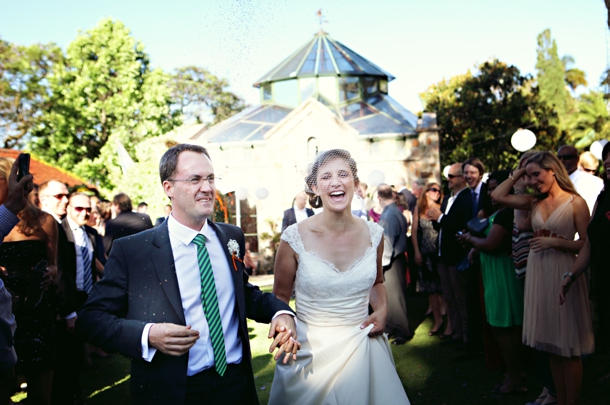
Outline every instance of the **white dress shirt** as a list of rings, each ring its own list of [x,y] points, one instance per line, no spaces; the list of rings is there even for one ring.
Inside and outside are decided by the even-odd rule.
[[[444,215],[449,212],[458,195],[463,191],[469,189],[466,187],[459,191],[455,194],[452,193],[450,196],[444,213],[441,213],[437,221],[439,223],[440,223],[443,216]],[[443,232],[442,226],[439,232],[438,246],[439,244],[438,251],[438,255],[440,258],[441,254],[441,244],[442,230]]]
[[[73,222],[68,215],[67,220],[73,233],[76,255],[76,287],[78,291],[84,291],[83,285],[84,283],[84,272],[87,269],[83,269],[83,260],[81,248],[81,244],[83,243],[83,236],[85,232],[84,228]],[[90,241],[88,237],[85,237],[84,240],[90,256],[92,263],[94,259],[93,256],[93,248]]]
[[[296,204],[293,207],[293,209],[295,213],[295,218],[297,223],[298,223],[308,218],[307,212],[305,207],[301,210],[298,208]]]
[[[472,192],[476,193],[477,204],[479,203],[481,195],[481,189],[483,181],[481,180]]]
[[[604,186],[603,180],[587,172],[577,169],[571,174],[569,176],[576,190],[587,203],[591,215],[592,215],[594,206],[600,193]]]

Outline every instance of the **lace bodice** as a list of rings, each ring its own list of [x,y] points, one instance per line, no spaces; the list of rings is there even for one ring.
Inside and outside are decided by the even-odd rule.
[[[297,307],[299,294],[303,294],[312,299],[344,298],[368,294],[377,276],[377,269],[376,265],[377,249],[383,233],[383,228],[372,222],[366,222],[369,229],[371,243],[362,256],[356,259],[347,271],[340,271],[331,263],[320,258],[316,253],[306,251],[298,231],[298,224],[294,224],[286,229],[282,235],[282,239],[287,242],[298,256],[298,265],[295,286],[297,298]]]

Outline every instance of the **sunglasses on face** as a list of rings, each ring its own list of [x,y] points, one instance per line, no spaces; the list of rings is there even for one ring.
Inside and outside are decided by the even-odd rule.
[[[584,171],[589,173],[593,173],[592,174],[596,172],[596,169],[584,168],[583,169]]]
[[[577,157],[577,155],[569,154],[565,154],[567,155],[557,155],[557,158],[561,160],[571,160]]]
[[[69,194],[58,194],[54,195],[43,195],[39,197],[49,196],[53,197],[59,200],[62,200],[64,198],[68,198],[69,196]]]
[[[457,175],[449,174],[446,176],[450,179],[452,179],[458,177],[463,177],[463,175]]]
[[[440,189],[434,188],[430,188],[426,191],[430,191],[439,193],[440,191]]]
[[[77,206],[72,208],[79,213],[83,211],[86,211],[86,213],[91,213],[92,209],[91,207],[83,207]]]

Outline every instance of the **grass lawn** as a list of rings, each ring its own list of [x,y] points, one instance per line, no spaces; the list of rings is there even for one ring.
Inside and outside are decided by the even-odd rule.
[[[412,405],[471,405],[482,404],[507,405],[517,404],[522,405],[536,398],[541,390],[541,386],[537,383],[533,365],[529,364],[526,368],[528,392],[523,394],[516,394],[499,397],[493,395],[491,391],[495,384],[502,379],[502,370],[489,371],[485,367],[485,360],[481,359],[459,362],[455,361],[455,347],[440,345],[440,338],[427,336],[432,324],[431,319],[422,320],[422,315],[428,307],[426,297],[415,296],[408,299],[409,316],[416,331],[414,339],[402,346],[392,346],[396,367]],[[129,361],[117,354],[105,359],[94,360],[94,368],[83,372],[81,379],[88,405],[116,405],[129,404],[128,388],[129,384]],[[267,340],[268,326],[249,321],[249,325],[255,378],[261,404],[267,403],[274,372],[274,361],[268,351],[269,341]],[[601,379],[610,372],[610,355],[595,354],[585,360],[583,386],[581,405],[606,405],[610,403],[610,378]]]

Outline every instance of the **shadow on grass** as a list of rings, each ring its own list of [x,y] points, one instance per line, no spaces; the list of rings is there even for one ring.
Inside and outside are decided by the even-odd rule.
[[[254,333],[251,332],[254,332],[254,328],[250,327],[248,327],[248,329],[249,339],[253,339],[257,337],[258,336]]]

